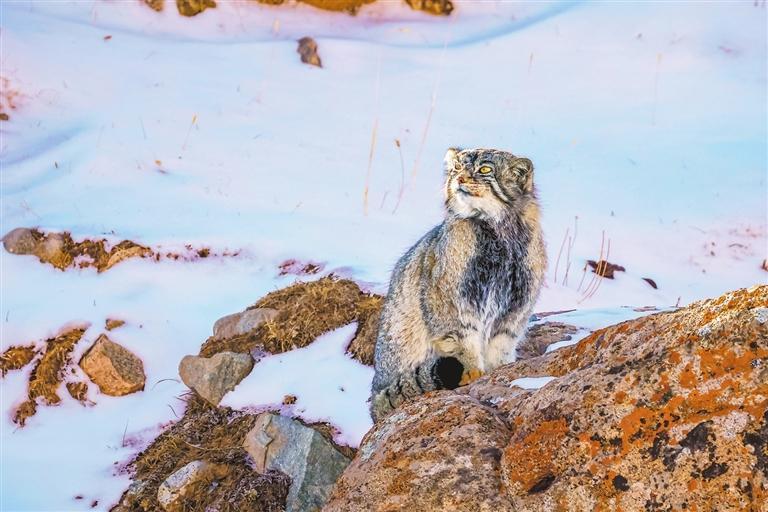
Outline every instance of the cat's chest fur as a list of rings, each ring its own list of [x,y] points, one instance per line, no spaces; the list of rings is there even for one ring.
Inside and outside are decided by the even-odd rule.
[[[468,308],[485,324],[494,324],[512,311],[523,307],[530,294],[531,280],[531,272],[527,260],[527,253],[531,237],[530,233],[521,222],[513,220],[500,231],[482,221],[473,221],[471,225],[475,240],[474,250],[468,259],[466,270],[459,284],[459,293],[464,308]]]

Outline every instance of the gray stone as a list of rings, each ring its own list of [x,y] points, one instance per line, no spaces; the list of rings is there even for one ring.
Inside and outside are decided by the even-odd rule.
[[[33,230],[26,228],[17,228],[7,233],[3,238],[3,245],[7,252],[21,255],[34,254],[40,241],[39,237],[35,236]]]
[[[184,357],[179,364],[179,373],[182,380],[187,386],[194,390],[203,398],[214,406],[218,405],[225,394],[233,389],[245,377],[249,374],[253,367],[254,363],[250,355],[246,353],[222,352],[208,358],[189,355]]]
[[[225,316],[216,321],[213,328],[213,336],[218,339],[224,339],[248,333],[265,322],[273,319],[277,316],[278,311],[274,309],[264,308],[256,308]]]
[[[207,485],[226,476],[229,469],[223,465],[210,463],[203,461],[197,460],[189,463],[170,475],[158,488],[157,500],[166,512],[176,512],[184,509],[184,501],[185,497],[192,487],[197,484]]]
[[[253,428],[245,437],[243,446],[253,459],[255,469],[260,472],[271,470],[277,470],[290,476],[292,480],[286,502],[286,512],[301,512],[318,511],[324,506],[336,481],[351,461],[338,451],[333,444],[316,431],[290,418],[270,413],[262,413],[258,418]]]

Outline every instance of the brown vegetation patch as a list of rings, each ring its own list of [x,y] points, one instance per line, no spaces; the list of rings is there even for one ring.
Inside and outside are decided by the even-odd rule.
[[[271,292],[248,309],[261,308],[275,309],[279,312],[273,320],[264,323],[249,333],[225,339],[217,339],[211,337],[201,346],[200,356],[209,357],[223,351],[229,351],[243,353],[259,348],[271,353],[280,353],[307,345],[323,334],[353,322],[368,318],[382,298],[363,292],[355,282],[347,279],[340,279],[332,275],[312,282],[300,282],[283,289]],[[369,343],[375,338],[370,327],[365,331],[365,322],[360,322],[357,334],[363,336],[358,343],[360,349],[357,353],[362,353],[363,338]]]
[[[86,329],[78,328],[46,341],[46,351],[33,369],[30,377],[28,389],[28,400],[21,405],[15,412],[13,421],[21,426],[25,424],[27,418],[35,414],[39,399],[48,406],[58,404],[61,400],[57,393],[57,389],[62,381],[65,368],[71,361],[71,352],[84,333]]]
[[[192,489],[185,499],[183,510],[216,510],[221,512],[255,510],[268,512],[283,510],[290,481],[288,477],[277,472],[257,473],[251,468],[247,453],[242,446],[244,437],[254,424],[255,417],[225,408],[212,407],[196,396],[190,395],[187,404],[187,409],[182,419],[164,432],[129,465],[135,473],[132,486],[124,493],[119,505],[113,510],[123,512],[145,512],[163,510],[157,500],[157,492],[161,483],[174,472],[192,461],[199,460],[226,466],[229,470],[227,476],[218,482],[218,486]]]
[[[0,355],[0,370],[3,376],[9,371],[21,369],[32,361],[37,352],[34,347],[35,346],[12,346]]]
[[[85,403],[87,400],[88,385],[83,382],[66,382],[66,388],[72,398],[81,402]]]
[[[208,8],[216,7],[216,2],[213,0],[176,0],[178,12],[182,15],[191,17],[196,15]]]
[[[449,15],[454,9],[453,3],[449,0],[405,0],[408,5],[415,10],[423,11],[435,15]]]

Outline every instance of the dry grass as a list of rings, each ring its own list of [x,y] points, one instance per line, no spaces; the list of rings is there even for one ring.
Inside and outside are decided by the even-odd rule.
[[[200,356],[209,357],[224,350],[243,353],[259,348],[271,353],[280,353],[307,345],[323,334],[355,321],[359,321],[355,354],[364,354],[368,349],[372,355],[373,348],[364,349],[363,343],[373,343],[376,334],[371,332],[371,327],[365,328],[366,320],[370,317],[371,313],[381,301],[380,297],[363,292],[354,281],[328,276],[312,282],[300,282],[286,288],[269,293],[250,308],[271,308],[280,311],[274,320],[265,323],[249,333],[225,339],[210,338],[201,346]]]
[[[32,345],[28,346],[12,346],[0,355],[0,370],[3,376],[9,371],[21,369],[32,361],[37,352]]]
[[[88,385],[83,382],[66,382],[66,388],[72,398],[81,402],[85,403],[87,400]]]
[[[230,471],[215,487],[194,488],[185,500],[182,510],[216,510],[221,512],[238,511],[276,511],[283,510],[290,480],[287,476],[274,472],[262,474],[256,472],[249,466],[247,453],[242,446],[244,437],[254,424],[255,416],[240,413],[227,408],[214,408],[195,396],[191,396],[184,417],[161,435],[131,463],[131,467],[135,472],[133,489],[124,493],[120,505],[114,510],[137,512],[162,510],[157,500],[157,488],[172,473],[192,461],[199,460],[225,465]]]
[[[61,400],[56,391],[63,379],[64,370],[70,362],[71,352],[84,333],[86,329],[78,328],[69,331],[55,338],[47,340],[46,352],[37,363],[30,376],[28,390],[28,400],[21,405],[15,412],[13,421],[23,427],[28,418],[35,414],[38,403],[38,399],[42,399],[43,403],[50,405],[58,404]]]

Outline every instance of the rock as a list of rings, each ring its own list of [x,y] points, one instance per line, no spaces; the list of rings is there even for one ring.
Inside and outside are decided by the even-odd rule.
[[[530,327],[527,332],[525,337],[517,348],[517,355],[518,359],[527,359],[544,354],[549,346],[555,343],[562,341],[570,340],[579,329],[575,326],[559,322],[544,322]]]
[[[255,329],[265,322],[273,320],[278,314],[278,310],[267,308],[255,308],[223,317],[216,321],[213,328],[213,336],[218,339],[224,339],[245,334]]]
[[[159,12],[163,10],[164,4],[164,0],[144,0],[144,3],[154,10]]]
[[[592,260],[588,260],[587,263],[592,269],[593,273],[609,279],[614,279],[614,273],[617,271],[625,272],[626,271],[625,267],[603,260],[596,261]]]
[[[249,374],[255,364],[249,354],[226,352],[221,352],[209,358],[189,355],[184,357],[179,365],[179,373],[183,382],[211,404],[217,406],[226,393],[230,391],[245,377]]]
[[[37,231],[26,228],[15,228],[3,237],[3,245],[7,252],[19,255],[25,255],[34,254],[39,244],[42,239],[42,235]]]
[[[502,481],[500,458],[511,433],[495,412],[469,396],[458,396],[448,392],[440,392],[407,404],[390,415],[364,437],[357,456],[338,482],[327,506],[323,510],[327,512],[389,511],[394,510],[485,511],[491,512],[512,510],[510,499],[499,492]]]
[[[768,285],[737,291],[672,312],[659,313],[599,330],[575,345],[502,367],[459,390],[427,394],[398,408],[365,437],[356,458],[338,481],[326,510],[523,510],[533,512],[557,510],[762,510],[768,496],[768,292]],[[548,375],[560,377],[538,390],[529,391],[510,386],[519,377]],[[497,459],[497,468],[470,466],[474,450],[485,444]],[[476,428],[472,434],[454,438],[464,428]],[[456,420],[445,411],[457,407]],[[432,471],[423,469],[426,460]]]
[[[297,52],[300,54],[301,62],[319,67],[322,67],[321,60],[317,52],[318,47],[316,41],[310,37],[303,37],[298,40],[298,45]]]
[[[182,15],[192,17],[202,12],[206,9],[216,7],[216,4],[214,0],[176,0],[178,12]]]
[[[93,382],[98,385],[102,393],[113,396],[121,396],[143,390],[146,378],[144,372],[142,360],[122,346],[110,340],[107,336],[102,334],[81,358],[79,365]]]
[[[195,460],[187,464],[169,476],[158,488],[157,499],[165,511],[172,512],[187,510],[184,506],[185,499],[193,495],[195,491],[225,477],[228,473],[228,468],[224,465],[211,463],[199,460]]]
[[[349,459],[343,455],[327,440],[319,433],[295,420],[271,413],[263,413],[258,417],[254,426],[245,436],[243,447],[253,459],[255,469],[260,472],[271,470],[277,470],[291,477],[291,483],[286,502],[286,512],[307,512],[320,510],[326,502],[333,486],[339,476],[349,463]]]

